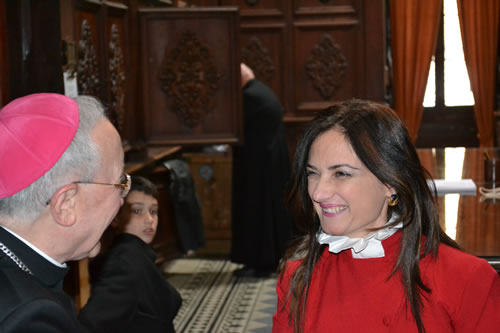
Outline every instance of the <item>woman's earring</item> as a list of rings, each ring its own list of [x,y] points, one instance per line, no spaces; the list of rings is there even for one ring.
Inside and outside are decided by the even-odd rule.
[[[392,207],[397,205],[399,200],[399,196],[396,194],[392,194],[394,195],[390,195],[392,196],[388,198],[388,205]]]

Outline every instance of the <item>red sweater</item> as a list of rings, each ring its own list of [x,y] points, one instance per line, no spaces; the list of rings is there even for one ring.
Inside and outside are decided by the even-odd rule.
[[[399,253],[401,236],[399,231],[382,242],[386,256],[381,258],[363,259],[354,259],[350,250],[343,251],[338,254],[330,253],[326,247],[313,273],[307,305],[305,332],[340,332],[344,333],[387,332],[401,333],[418,332],[410,309],[406,305],[403,289],[399,272],[387,280]],[[423,282],[433,291],[429,294],[424,292],[422,316],[424,325],[427,333],[447,333],[500,332],[500,278],[491,266],[484,260],[442,244],[440,245],[437,259],[429,255],[420,261],[420,266]],[[293,332],[293,325],[288,325],[288,309],[283,307],[292,273],[296,270],[301,261],[290,261],[285,271],[278,282],[277,289],[278,300],[277,311],[273,319],[273,333]]]

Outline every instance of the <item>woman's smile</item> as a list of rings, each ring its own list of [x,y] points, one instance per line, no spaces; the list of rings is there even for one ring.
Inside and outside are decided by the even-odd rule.
[[[327,217],[334,217],[338,215],[342,212],[347,209],[347,206],[343,205],[328,205],[320,204],[320,208],[321,207],[323,211],[323,215]]]

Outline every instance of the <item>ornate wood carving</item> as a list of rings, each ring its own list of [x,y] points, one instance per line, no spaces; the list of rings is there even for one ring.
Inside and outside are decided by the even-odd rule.
[[[269,54],[268,50],[257,36],[252,36],[248,41],[247,45],[242,49],[242,58],[243,62],[247,64],[254,72],[257,78],[265,82],[270,83],[272,80],[275,69],[271,56]]]
[[[171,99],[172,109],[186,126],[192,128],[198,126],[203,119],[206,113],[210,112],[213,108],[213,95],[217,88],[221,75],[218,74],[213,61],[213,57],[210,49],[202,44],[194,33],[190,31],[185,31],[176,47],[170,50],[166,50],[158,78],[161,84],[161,88],[168,98]]]
[[[93,44],[92,31],[90,26],[87,20],[83,20],[81,26],[81,33],[78,48],[78,61],[77,72],[78,90],[79,94],[82,94],[95,96],[99,96],[99,85],[100,83],[98,65],[96,51]]]
[[[347,66],[347,61],[338,44],[334,40],[332,36],[328,34],[324,34],[322,40],[314,47],[308,60],[305,65],[305,69],[312,81],[314,88],[318,90],[321,95],[324,99],[329,99],[336,91],[341,84],[344,77]]]
[[[114,125],[121,133],[123,129],[125,110],[124,106],[125,98],[125,85],[126,79],[124,59],[124,55],[120,43],[120,32],[118,27],[114,24],[111,27],[111,33],[109,45],[109,61],[110,83],[110,87],[111,97],[109,111],[109,116]]]

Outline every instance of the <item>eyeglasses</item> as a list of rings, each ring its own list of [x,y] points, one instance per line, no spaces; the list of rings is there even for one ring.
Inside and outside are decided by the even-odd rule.
[[[127,173],[123,173],[121,179],[121,183],[116,184],[112,183],[89,182],[80,181],[72,182],[75,184],[86,184],[103,185],[114,186],[122,190],[120,194],[121,198],[125,198],[129,192],[131,187],[131,177]]]

